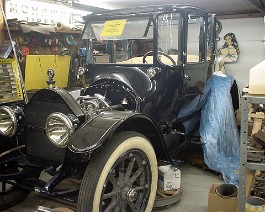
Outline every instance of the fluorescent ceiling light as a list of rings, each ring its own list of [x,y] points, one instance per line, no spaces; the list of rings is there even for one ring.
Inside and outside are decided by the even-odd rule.
[[[114,1],[112,0],[97,0],[93,2],[92,1],[84,0],[79,0],[75,2],[77,3],[90,6],[101,8],[113,10],[111,9],[118,9],[114,7],[112,7],[110,2]]]

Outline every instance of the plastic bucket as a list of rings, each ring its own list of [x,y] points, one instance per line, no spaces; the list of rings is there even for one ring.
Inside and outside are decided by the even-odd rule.
[[[263,78],[264,80],[265,72],[265,60],[263,60],[263,61],[256,65],[250,69],[249,82],[249,91],[247,91],[251,94],[265,94],[265,84]]]
[[[265,200],[262,198],[253,196],[248,198],[245,206],[246,212],[265,212]]]
[[[222,184],[218,186],[217,185],[215,192],[216,190],[216,192],[219,196],[226,197],[236,197],[238,192],[237,186],[236,186],[232,184]]]

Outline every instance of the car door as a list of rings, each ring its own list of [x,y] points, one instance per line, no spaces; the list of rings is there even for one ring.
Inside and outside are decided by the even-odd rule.
[[[183,54],[182,56],[183,40],[184,35],[182,30],[183,24],[184,10],[177,10],[173,11],[165,12],[159,14],[155,17],[156,23],[155,28],[154,37],[157,42],[154,43],[154,55],[156,55],[154,62],[155,67],[160,67],[161,73],[163,76],[163,84],[160,89],[161,97],[158,114],[161,121],[166,121],[171,122],[177,116],[181,103],[183,83],[183,75],[182,77],[183,69]]]
[[[207,59],[207,30],[206,26],[208,26],[208,15],[206,11],[202,10],[194,10],[190,9],[186,11],[184,22],[184,43],[183,54],[184,58],[183,79],[183,88],[181,110],[178,118],[184,118],[189,116],[200,109],[203,100],[206,100],[202,96],[204,87],[207,80],[207,75],[209,60],[209,56]]]

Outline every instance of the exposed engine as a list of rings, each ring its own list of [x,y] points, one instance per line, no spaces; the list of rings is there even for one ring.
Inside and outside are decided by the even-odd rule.
[[[117,80],[109,79],[101,79],[96,82],[86,89],[83,96],[79,96],[76,100],[80,106],[87,116],[90,116],[103,110],[121,110],[119,111],[125,110],[138,111],[139,107],[139,99],[136,93],[129,86],[122,82]]]
[[[94,94],[94,96],[85,95],[87,96],[81,96],[77,98],[77,101],[84,112],[85,112],[86,116],[90,116],[94,113],[96,113],[100,111],[100,110],[111,109],[110,105],[109,104],[101,94]]]

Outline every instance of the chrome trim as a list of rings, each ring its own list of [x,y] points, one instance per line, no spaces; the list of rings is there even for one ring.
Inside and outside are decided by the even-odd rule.
[[[11,120],[13,126],[11,127],[13,128],[10,133],[8,133],[2,132],[0,129],[0,134],[4,136],[12,137],[16,132],[17,130],[18,120],[17,122],[17,117],[14,110],[11,108],[7,106],[1,106],[0,109],[0,116],[2,115],[1,111],[2,109],[4,113],[5,111],[9,116]],[[9,130],[5,132],[11,131]],[[0,119],[1,121],[1,116]]]
[[[74,131],[75,128],[73,123],[70,118],[66,115],[62,113],[56,112],[49,115],[46,121],[45,128],[46,134],[48,138],[53,144],[59,148],[65,148],[67,146],[69,139],[69,138]],[[68,133],[67,137],[68,137],[66,142],[64,143],[66,144],[61,145],[62,140],[59,142],[55,141],[51,136],[49,131],[48,130],[49,121],[53,118],[56,118],[63,122],[68,129],[70,131],[66,132]]]

